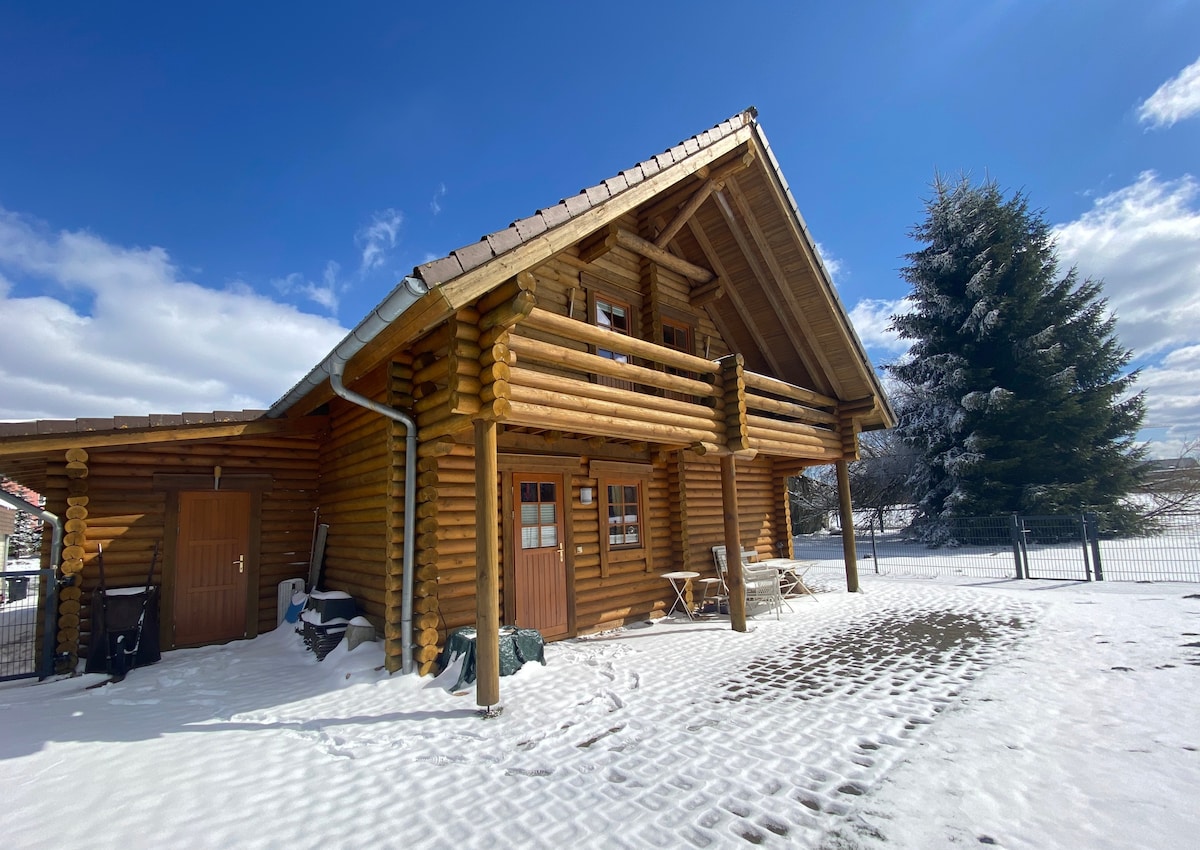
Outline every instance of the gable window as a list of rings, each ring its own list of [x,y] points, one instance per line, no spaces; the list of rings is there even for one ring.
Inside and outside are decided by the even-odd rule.
[[[663,319],[663,346],[689,354],[693,353],[690,327],[668,319]]]
[[[625,335],[631,335],[631,309],[629,304],[620,302],[605,296],[598,296],[595,300],[595,325]],[[628,362],[629,359],[627,355],[602,348],[597,348],[597,355],[620,362]]]
[[[662,323],[662,343],[664,347],[688,354],[693,354],[692,333],[691,327],[676,320],[663,318]],[[692,372],[686,371],[669,365],[664,367],[668,374],[695,379],[699,376]],[[692,397],[678,392],[665,392],[665,396],[673,399],[687,401],[697,401]]]
[[[641,547],[643,538],[642,531],[643,518],[641,508],[641,485],[639,481],[607,482],[608,542],[610,548],[626,548]]]
[[[635,304],[608,291],[590,290],[592,323],[596,326],[626,336],[636,336],[636,312],[638,308]],[[597,346],[594,352],[599,356],[620,363],[629,363],[633,360],[628,353],[612,348]],[[598,375],[593,379],[601,385],[625,389],[633,389],[633,382],[604,375]]]

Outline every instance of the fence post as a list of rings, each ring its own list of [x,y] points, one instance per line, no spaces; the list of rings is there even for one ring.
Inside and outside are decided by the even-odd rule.
[[[1010,515],[1010,532],[1014,557],[1015,572],[1017,580],[1025,578],[1022,561],[1023,537],[1018,517],[1015,513]]]
[[[1092,572],[1089,557],[1088,532],[1086,514],[1081,514],[1078,518],[1080,527],[1083,561],[1085,576],[1085,581],[1092,581]]]
[[[1092,557],[1094,577],[1096,581],[1103,581],[1103,575],[1099,542],[1098,521],[1098,515],[1093,512],[1084,514],[1085,535],[1090,545]]]
[[[874,517],[872,517],[869,527],[871,538],[872,555],[874,562],[874,567],[876,574],[880,574],[879,561],[874,526]],[[880,525],[880,533],[882,536],[883,530],[883,524],[881,518]]]

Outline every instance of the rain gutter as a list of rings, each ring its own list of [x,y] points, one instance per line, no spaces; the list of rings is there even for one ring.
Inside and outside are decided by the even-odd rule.
[[[62,520],[56,515],[0,489],[0,501],[5,502],[15,509],[38,516],[46,523],[52,526],[50,581],[46,587],[45,611],[42,646],[42,659],[40,679],[46,678],[53,671],[57,631],[54,625],[53,613],[57,607],[58,576],[64,532]]]
[[[401,630],[401,670],[405,675],[413,671],[413,639],[412,632],[414,583],[417,432],[415,420],[408,413],[377,402],[345,387],[342,380],[346,363],[429,291],[427,285],[419,279],[411,276],[405,278],[331,353],[285,396],[268,410],[266,417],[276,418],[327,379],[333,392],[343,399],[401,424],[406,430],[403,552]]]

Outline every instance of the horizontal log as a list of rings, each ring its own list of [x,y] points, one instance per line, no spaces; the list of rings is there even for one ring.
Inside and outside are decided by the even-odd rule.
[[[641,440],[672,445],[688,445],[698,442],[719,442],[724,436],[710,429],[687,428],[633,421],[625,417],[593,415],[575,411],[566,411],[545,405],[513,401],[506,422],[544,429],[555,429],[586,434],[597,434],[612,438]]]
[[[616,402],[630,406],[652,405],[658,410],[672,412],[685,416],[716,420],[716,412],[723,408],[658,396],[651,396],[645,393],[530,369],[517,368],[512,371],[512,384],[576,396]]]
[[[495,328],[508,328],[523,320],[536,305],[536,296],[531,292],[520,292],[509,301],[499,305],[481,317],[479,327],[482,332]]]
[[[534,308],[522,326],[561,336],[568,339],[586,343],[610,350],[618,351],[685,371],[701,374],[715,374],[720,367],[716,362],[682,352],[560,315],[541,308]],[[513,347],[512,342],[520,337],[512,336],[509,347]]]
[[[639,399],[640,403],[622,402],[577,396],[569,393],[531,388],[517,384],[511,388],[510,402],[526,402],[555,408],[566,412],[571,411],[584,413],[593,416],[625,417],[631,421],[698,429],[709,432],[716,440],[724,429],[712,411],[696,406],[708,415],[685,415],[672,411],[664,411],[648,404],[644,399]]]
[[[787,434],[805,437],[810,437],[825,442],[841,442],[841,436],[838,432],[801,422],[789,422],[752,415],[748,415],[746,420],[751,437],[757,432],[769,431],[778,434]],[[771,435],[761,433],[761,436],[774,439]]]
[[[701,284],[710,283],[716,276],[712,271],[697,265],[677,256],[630,231],[618,227],[616,231],[616,245],[638,254],[662,266]]]
[[[501,283],[489,292],[481,296],[475,304],[481,318],[498,307],[509,302],[519,294],[523,292],[536,293],[537,281],[535,275],[528,271],[523,271]]]
[[[743,371],[744,384],[749,388],[782,396],[804,404],[834,408],[837,404],[836,399],[773,378],[748,371]]]
[[[752,448],[761,454],[776,457],[806,458],[827,462],[831,462],[843,458],[843,452],[841,448],[817,446],[756,438],[749,441]]]
[[[713,387],[705,382],[603,357],[524,337],[513,336],[510,344],[522,362],[526,360],[562,367],[575,368],[590,374],[601,375],[670,391],[702,397],[713,396]]]
[[[817,424],[826,424],[837,425],[838,417],[834,414],[811,407],[792,402],[784,401],[754,394],[748,392],[745,396],[745,403],[748,409],[756,410],[780,414],[799,421]]]

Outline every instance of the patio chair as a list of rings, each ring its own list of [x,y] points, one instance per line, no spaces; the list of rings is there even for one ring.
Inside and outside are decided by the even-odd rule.
[[[748,612],[757,607],[768,606],[774,610],[776,619],[779,619],[782,608],[785,602],[781,588],[780,571],[774,567],[743,564],[743,570],[746,598],[746,607]]]
[[[753,549],[742,548],[741,555],[747,612],[755,607],[767,604],[774,608],[778,618],[783,605],[787,604],[781,589],[779,570],[774,567],[756,564],[757,552]],[[712,550],[720,586],[720,591],[724,599],[728,600],[727,571],[727,550],[725,546],[713,546]]]

